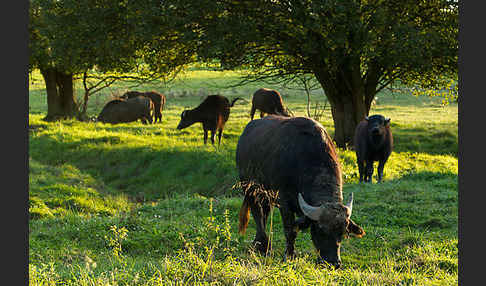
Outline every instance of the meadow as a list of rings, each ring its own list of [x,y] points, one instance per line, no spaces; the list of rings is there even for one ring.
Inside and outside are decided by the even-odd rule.
[[[246,235],[238,235],[238,213],[243,196],[237,186],[237,171],[234,158],[239,136],[250,119],[251,95],[258,88],[263,86],[279,90],[285,102],[296,116],[306,116],[306,96],[302,90],[257,82],[238,87],[224,87],[237,79],[237,73],[194,69],[170,84],[155,83],[141,86],[136,90],[156,90],[167,95],[162,124],[143,125],[140,121],[116,125],[70,120],[47,122],[42,120],[47,111],[45,89],[41,76],[34,72],[29,81],[29,285],[363,285],[458,285],[458,106],[454,103],[443,106],[440,98],[412,95],[408,92],[384,90],[377,95],[377,100],[370,113],[390,117],[395,144],[394,150],[384,169],[384,182],[380,184],[359,184],[355,153],[351,150],[338,149],[344,179],[343,194],[345,199],[354,192],[353,220],[365,229],[366,235],[362,239],[352,238],[344,240],[341,251],[342,267],[337,270],[315,265],[316,253],[308,231],[300,232],[296,241],[297,259],[282,262],[285,243],[279,210],[275,208],[267,228],[273,243],[273,250],[267,258],[255,253],[248,248],[256,233],[252,217]],[[247,101],[237,101],[231,112],[220,146],[204,145],[201,125],[197,124],[183,130],[176,130],[182,110],[197,106],[207,94],[218,93],[231,99],[239,95]],[[112,96],[122,94],[129,86],[118,84],[95,95],[89,100],[88,115],[95,116]],[[328,105],[318,120],[333,135],[333,122]],[[325,99],[321,89],[311,93],[312,104],[325,105]],[[82,94],[81,86],[77,87],[77,94]]]

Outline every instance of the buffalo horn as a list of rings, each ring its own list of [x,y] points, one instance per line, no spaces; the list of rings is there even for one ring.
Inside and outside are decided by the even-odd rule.
[[[353,193],[351,193],[349,201],[345,206],[349,209],[349,217],[351,217],[353,205]]]
[[[320,207],[315,207],[308,204],[307,204],[303,198],[301,193],[299,193],[298,196],[299,205],[304,215],[313,220],[318,221],[318,220],[322,213],[323,209]]]

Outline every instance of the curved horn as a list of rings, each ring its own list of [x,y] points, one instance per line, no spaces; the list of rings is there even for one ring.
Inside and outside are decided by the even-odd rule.
[[[323,211],[321,207],[315,207],[308,204],[307,204],[303,198],[301,193],[298,194],[298,199],[300,208],[304,214],[304,215],[313,220],[317,221],[322,213],[322,211]]]
[[[346,207],[349,209],[349,217],[351,217],[353,205],[353,193],[351,193],[349,201],[345,206]]]

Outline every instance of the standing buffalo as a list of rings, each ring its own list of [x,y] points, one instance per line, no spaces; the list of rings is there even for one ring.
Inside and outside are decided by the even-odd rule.
[[[147,97],[151,99],[154,105],[153,122],[156,123],[158,119],[159,123],[163,122],[162,121],[162,112],[164,108],[166,102],[166,98],[164,95],[154,91],[144,92],[133,91],[129,91],[127,92],[120,97],[126,99],[132,98],[138,96],[143,96]]]
[[[359,123],[356,129],[354,139],[354,144],[359,172],[359,181],[372,182],[373,166],[373,161],[379,161],[378,170],[378,182],[382,181],[384,166],[392,151],[393,145],[393,138],[390,126],[390,118],[386,118],[381,115],[372,115],[374,116],[367,117]]]
[[[264,88],[260,88],[253,94],[251,111],[250,114],[251,120],[253,120],[256,109],[260,110],[260,118],[262,118],[265,113],[286,116],[290,116],[287,111],[283,104],[283,101],[280,94],[275,90]]]
[[[313,119],[301,117],[287,117],[271,115],[260,119],[250,121],[245,128],[238,142],[236,153],[236,162],[239,172],[240,183],[243,188],[245,195],[239,214],[239,232],[244,233],[247,227],[250,211],[256,224],[256,235],[252,245],[264,255],[271,247],[265,229],[268,216],[273,204],[279,207],[283,223],[286,240],[285,258],[294,256],[294,244],[298,231],[310,227],[313,244],[319,252],[318,262],[326,261],[337,268],[341,265],[340,254],[340,245],[343,238],[349,235],[361,237],[365,234],[364,230],[350,219],[352,212],[353,194],[347,204],[343,204],[341,169],[333,142],[322,125]],[[299,217],[296,221],[295,214]]]
[[[224,126],[230,115],[230,108],[233,107],[237,99],[242,99],[238,97],[231,102],[225,97],[220,95],[209,95],[200,105],[193,109],[189,110],[184,110],[181,115],[181,119],[177,127],[178,130],[188,127],[197,122],[201,122],[204,132],[204,144],[207,144],[208,131],[211,130],[211,141],[214,146],[214,139],[216,130],[218,130],[218,145],[220,144]]]
[[[137,121],[140,118],[143,124],[147,124],[147,121],[152,123],[152,119],[151,112],[153,109],[153,103],[149,98],[141,96],[136,97],[125,100],[119,99],[112,100],[105,105],[100,113],[96,119],[101,122],[115,124],[120,123]]]

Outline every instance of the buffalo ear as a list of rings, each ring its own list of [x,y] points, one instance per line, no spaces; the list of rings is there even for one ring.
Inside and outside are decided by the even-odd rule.
[[[347,227],[347,230],[349,234],[355,237],[360,238],[364,236],[365,235],[365,231],[358,225],[355,223],[350,219],[349,218],[349,223]]]

